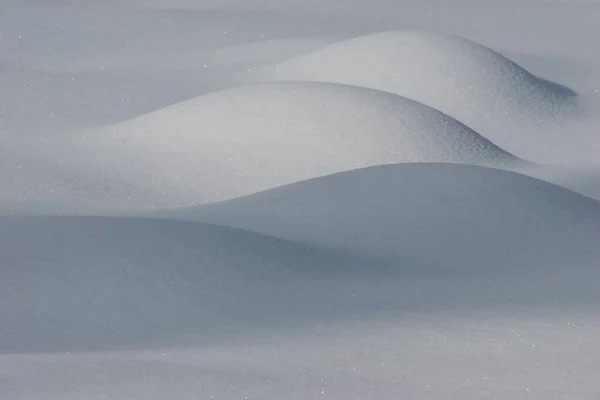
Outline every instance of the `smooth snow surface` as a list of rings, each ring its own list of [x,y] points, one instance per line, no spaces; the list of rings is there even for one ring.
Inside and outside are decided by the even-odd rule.
[[[461,38],[427,32],[411,31],[398,31],[372,34],[337,43],[267,68],[259,73],[259,77],[269,80],[302,80],[336,82],[374,88],[408,97],[438,109],[460,121],[516,154],[537,161],[556,161],[571,139],[552,132],[560,122],[576,111],[575,92],[559,85],[536,77],[499,53],[475,43]]]
[[[519,0],[104,0],[0,0],[0,400],[274,399],[600,399],[600,82],[600,56],[593,45],[600,32],[600,1]]]
[[[142,346],[179,345],[177,339],[186,340],[187,335],[195,334],[193,343],[202,338],[213,341],[239,336],[234,329],[259,328],[267,321],[291,317],[272,309],[271,298],[275,298],[300,275],[311,276],[305,269],[307,265],[326,276],[328,268],[335,272],[346,267],[349,258],[319,249],[253,233],[204,224],[125,218],[81,217],[4,217],[1,230],[3,264],[0,299],[3,321],[0,337],[0,353],[108,350]]]
[[[600,257],[597,240],[600,235],[600,202],[548,183],[510,172],[474,166],[420,163],[389,165],[352,171],[298,183],[226,202],[173,212],[167,215],[199,220],[267,234],[299,242],[318,244],[382,258],[417,273],[421,270],[442,269],[459,272],[465,269],[472,271],[520,268],[563,266],[575,257],[593,266]]]
[[[133,208],[195,204],[227,199],[314,177],[362,167],[401,162],[445,162],[505,166],[521,164],[518,160],[468,128],[436,110],[402,97],[373,90],[334,84],[300,82],[268,84],[225,90],[182,102],[122,123],[83,133],[80,140],[74,141],[70,136],[49,140],[35,151],[36,161],[46,163],[43,170],[23,168],[5,175],[4,186],[14,186],[13,179],[19,177],[18,187],[0,196],[3,204],[13,204],[22,197],[21,207],[41,209],[61,205],[64,211],[93,212],[122,207]],[[29,191],[32,186],[49,188],[35,196],[17,190]],[[102,186],[92,187],[85,181],[92,174]],[[56,164],[52,159],[61,153],[67,155]]]

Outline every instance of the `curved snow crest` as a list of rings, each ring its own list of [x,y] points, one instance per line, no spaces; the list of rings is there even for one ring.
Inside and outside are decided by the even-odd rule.
[[[288,82],[257,85],[224,90],[179,103],[94,133],[78,146],[89,146],[80,152],[98,160],[90,168],[97,166],[116,169],[129,181],[142,185],[151,176],[154,181],[150,184],[182,195],[186,201],[207,202],[221,200],[333,173],[375,165],[406,162],[441,162],[486,165],[502,165],[518,163],[517,159],[465,126],[436,110],[411,100],[392,94],[365,88],[337,84],[302,82]]]
[[[574,92],[569,89],[536,77],[512,61],[495,51],[474,42],[458,37],[423,31],[391,31],[358,37],[337,43],[256,72],[259,79],[282,81],[297,80],[332,82],[363,86],[394,93],[410,98],[440,110],[472,128],[513,153],[528,141],[517,140],[520,133],[512,135],[503,129],[510,127],[545,127],[559,115],[570,113],[574,106]]]
[[[600,234],[600,202],[552,184],[512,172],[482,167],[454,164],[397,164],[350,171],[298,183],[229,201],[176,211],[166,214],[172,218],[191,219],[240,228],[284,238],[381,256],[398,265],[416,265],[422,268],[446,268],[456,272],[463,270],[476,271],[494,269],[564,267],[573,263],[595,265],[600,254],[596,241]]]

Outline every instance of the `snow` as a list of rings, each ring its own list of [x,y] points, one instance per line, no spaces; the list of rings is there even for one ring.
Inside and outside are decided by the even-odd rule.
[[[45,181],[56,181],[60,189],[46,192],[45,207],[58,201],[65,207],[64,192],[71,194],[67,209],[94,212],[94,201],[100,210],[115,209],[115,204],[126,204],[128,208],[202,203],[227,199],[318,176],[368,166],[402,162],[454,162],[487,165],[518,165],[519,161],[470,129],[441,113],[414,101],[390,94],[350,86],[301,82],[259,85],[226,90],[194,98],[121,123],[83,133],[82,140],[73,141],[71,137],[57,136],[35,152],[37,163],[45,162]],[[91,175],[104,184],[99,190],[113,193],[111,198],[99,203],[104,196],[92,188],[74,189],[73,185],[86,185],[86,178]],[[41,172],[21,170],[9,176],[22,175],[23,180],[38,179]],[[59,167],[52,170],[52,160],[46,159],[59,153],[66,154]],[[144,188],[133,195],[128,188]],[[40,184],[19,185],[26,189]],[[8,193],[13,196],[19,192],[15,190]]]
[[[532,161],[556,162],[557,154],[563,158],[574,135],[558,134],[550,135],[549,129],[571,114],[576,113],[575,92],[557,84],[539,79],[508,59],[490,49],[459,37],[416,31],[395,31],[362,36],[334,44],[267,68],[257,75],[265,80],[299,80],[337,82],[373,88],[398,94],[431,106],[464,123],[507,150]],[[582,156],[574,152],[572,157]]]
[[[194,334],[194,344],[202,337],[209,341],[221,340],[228,336],[237,337],[236,330],[243,329],[245,336],[251,326],[258,328],[268,320],[277,320],[288,317],[272,305],[271,299],[279,296],[282,290],[293,287],[304,272],[299,266],[309,265],[318,270],[320,264],[335,270],[347,264],[348,257],[316,247],[296,244],[280,239],[223,227],[195,223],[133,218],[87,217],[3,217],[2,224],[3,277],[0,288],[1,307],[3,320],[0,347],[1,353],[45,353],[106,350],[166,345],[180,346],[187,336]],[[241,328],[237,326],[236,318],[244,321]]]
[[[596,245],[600,232],[600,203],[596,201],[554,185],[511,172],[475,166],[423,163],[387,165],[345,172],[290,185],[228,201],[185,210],[176,210],[166,215],[187,220],[191,219],[253,231],[303,243],[319,244],[331,248],[372,256],[412,273],[439,269],[458,273],[486,270],[564,266],[576,257],[582,265],[594,265],[600,256]]]
[[[1,205],[15,203],[14,198],[35,198],[36,204],[21,200],[21,208],[42,210],[53,206],[52,211],[87,213],[110,212],[115,210],[197,204],[228,199],[318,176],[369,166],[402,162],[445,162],[516,167],[524,163],[458,122],[436,110],[402,97],[369,89],[335,84],[300,82],[247,86],[215,92],[169,106],[124,122],[81,132],[80,141],[64,134],[44,139],[44,145],[25,155],[34,159],[36,164],[44,164],[43,170],[23,168],[5,175],[5,186],[16,186],[10,181],[19,176],[18,187],[0,197]],[[28,192],[31,187],[45,187],[45,192],[32,197]],[[63,154],[59,164],[52,161],[56,154]],[[94,186],[90,187],[87,176],[95,176]],[[6,157],[22,151],[20,145]]]
[[[599,294],[600,268],[600,138],[600,56],[592,50],[600,16],[600,1],[497,0],[352,0],[106,0],[0,1],[0,399],[432,399],[496,398],[593,399],[600,396]]]

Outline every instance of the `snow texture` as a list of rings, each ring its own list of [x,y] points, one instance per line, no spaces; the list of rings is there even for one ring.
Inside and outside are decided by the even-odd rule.
[[[600,1],[498,0],[278,0],[1,0],[0,5],[0,400],[140,399],[587,399],[600,399],[600,245],[600,58],[592,45],[600,30]]]

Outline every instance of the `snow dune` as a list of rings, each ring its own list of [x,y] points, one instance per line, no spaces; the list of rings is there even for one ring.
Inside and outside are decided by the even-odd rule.
[[[328,275],[327,271],[338,272],[350,267],[348,257],[311,246],[301,245],[234,229],[195,223],[127,218],[84,217],[1,217],[0,222],[0,322],[0,353],[47,353],[183,345],[190,336],[194,345],[238,336],[236,330],[249,335],[263,323],[288,317],[293,321],[295,306],[291,303],[285,313],[269,307],[270,299],[281,297],[281,301],[293,302],[293,295],[287,299],[281,296],[282,291],[290,290],[298,276]]]
[[[515,155],[538,162],[556,161],[559,156],[564,160],[566,150],[571,148],[563,131],[556,133],[549,132],[576,111],[576,95],[572,90],[537,77],[502,55],[477,43],[458,37],[423,31],[392,31],[361,36],[336,43],[263,69],[254,75],[262,80],[298,80],[342,83],[373,88],[407,97],[437,109],[465,124]]]
[[[519,164],[519,160],[455,120],[429,107],[396,95],[369,89],[337,84],[299,82],[256,85],[220,91],[169,106],[122,123],[88,131],[78,136],[67,134],[44,140],[45,144],[29,157],[52,166],[54,154],[67,154],[55,168],[54,179],[52,169],[40,168],[46,177],[39,183],[39,171],[30,173],[20,169],[7,177],[21,176],[19,187],[48,187],[45,196],[49,203],[69,204],[70,210],[112,209],[193,204],[223,200],[319,176],[368,166],[406,162],[440,162],[503,166]],[[86,173],[103,184],[90,188],[85,179]],[[13,189],[13,205],[22,194]],[[12,144],[17,152],[23,153],[22,146]],[[63,184],[47,185],[54,180]],[[29,179],[33,184],[23,185]]]
[[[590,50],[599,31],[600,1],[504,0],[284,0],[0,0],[0,400],[124,399],[597,399],[600,392],[600,290],[600,139],[600,53]]]
[[[444,164],[401,164],[356,170],[315,179],[222,203],[169,212],[169,219],[90,217],[3,217],[0,221],[0,320],[0,354],[73,352],[190,346],[196,348],[230,342],[248,341],[325,328],[332,323],[380,323],[391,318],[397,324],[409,323],[415,315],[461,310],[482,312],[516,302],[529,311],[552,307],[558,293],[564,300],[559,307],[591,307],[598,300],[594,277],[598,277],[600,203],[550,184],[508,172],[481,167]],[[226,227],[188,220],[209,221]],[[531,294],[532,286],[541,286]]]
[[[330,382],[328,392],[347,395],[367,387],[388,397],[396,390],[412,393],[426,383],[402,384],[394,381],[393,374],[420,379],[422,369],[428,369],[428,379],[454,391],[476,392],[480,386],[464,389],[445,378],[450,370],[454,379],[467,379],[484,368],[495,392],[513,380],[524,386],[519,377],[547,377],[552,371],[527,368],[534,361],[565,357],[565,364],[580,371],[559,374],[556,383],[588,378],[579,390],[592,390],[593,363],[599,349],[590,339],[598,330],[596,315],[600,224],[600,203],[556,186],[510,172],[475,166],[421,163],[371,167],[310,180],[231,201],[171,212],[167,217],[217,222],[231,227],[216,226],[207,223],[158,219],[92,217],[3,217],[0,221],[0,368],[5,386],[0,385],[2,395],[27,398],[27,386],[22,377],[37,377],[36,394],[44,388],[56,397],[111,393],[113,397],[124,398],[123,393],[147,393],[153,374],[165,375],[166,388],[181,381],[176,393],[195,396],[198,384],[208,393],[243,393],[251,390],[260,397],[289,393],[290,388],[307,395],[318,386],[309,376],[298,386],[299,370]],[[102,383],[116,371],[121,371],[110,386]],[[567,336],[578,342],[570,347],[552,344],[568,342]],[[547,383],[536,382],[530,386],[540,391]],[[406,368],[407,359],[420,368]],[[452,370],[458,358],[463,366]]]
[[[388,269],[376,259],[351,260],[344,254],[232,229],[193,223],[122,218],[34,218],[1,218],[0,223],[0,377],[0,397],[19,399],[137,398],[204,397],[244,398],[351,398],[357,393],[388,399],[401,392],[413,395],[450,393],[456,398],[481,392],[504,393],[508,386],[519,393],[558,392],[576,380],[578,393],[594,393],[598,353],[598,271],[576,263],[557,270],[508,269],[491,271],[482,266],[480,274],[409,274],[404,263]],[[478,377],[470,386],[461,383]],[[430,251],[438,245],[432,237]],[[484,244],[483,237],[471,249]],[[586,206],[580,213],[589,216]]]
[[[507,269],[569,268],[572,259],[577,258],[579,265],[595,266],[600,255],[596,241],[600,235],[600,202],[548,183],[511,172],[475,166],[419,163],[382,166],[346,172],[298,183],[229,201],[170,212],[168,216],[226,225],[300,242],[317,244],[358,254],[369,254],[396,265],[407,266],[418,273],[442,270],[454,272],[492,270],[502,274]]]

